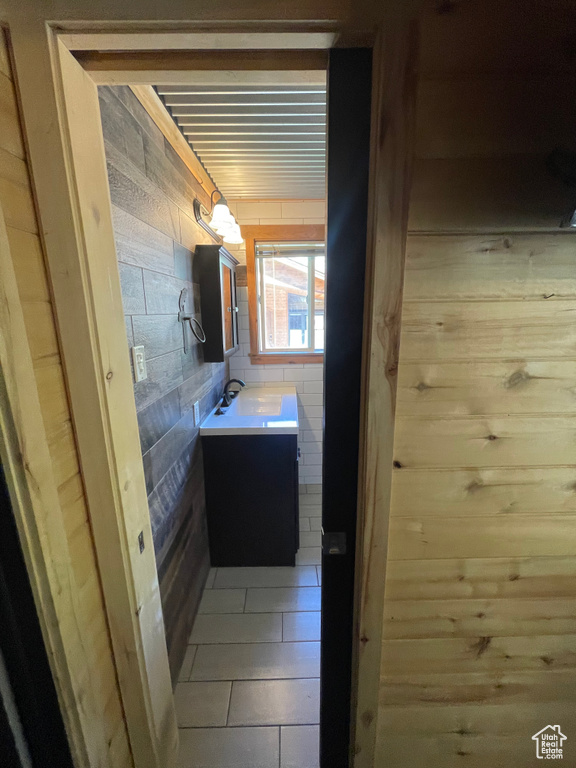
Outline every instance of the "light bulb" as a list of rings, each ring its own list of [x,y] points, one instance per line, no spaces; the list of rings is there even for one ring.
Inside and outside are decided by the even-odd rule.
[[[225,222],[231,218],[233,218],[231,214],[228,206],[225,200],[221,198],[214,207],[212,214],[212,218],[209,225],[212,229],[216,230]]]
[[[224,243],[235,244],[242,244],[243,242],[239,225],[235,222],[233,226],[230,231],[223,236]]]
[[[220,235],[224,235],[231,231],[236,225],[236,222],[234,218],[231,214],[221,216],[215,231]]]

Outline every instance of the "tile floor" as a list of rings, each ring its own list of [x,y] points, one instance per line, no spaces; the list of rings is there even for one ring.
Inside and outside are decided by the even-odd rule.
[[[300,504],[301,544],[295,568],[215,568],[210,572],[175,692],[175,702],[180,734],[180,768],[318,768],[320,628],[320,538],[321,486],[301,486]]]

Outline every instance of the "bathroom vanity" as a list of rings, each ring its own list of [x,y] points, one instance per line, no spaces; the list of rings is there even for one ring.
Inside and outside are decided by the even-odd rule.
[[[295,386],[286,385],[278,387],[245,387],[227,408],[216,407],[200,428],[203,450],[207,513],[211,562],[212,566],[279,566],[294,565],[299,538],[298,487],[298,413]]]

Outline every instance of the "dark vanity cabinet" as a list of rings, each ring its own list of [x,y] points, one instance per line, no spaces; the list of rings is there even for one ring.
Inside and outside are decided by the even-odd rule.
[[[197,270],[200,292],[202,323],[206,336],[206,341],[203,348],[205,362],[223,362],[226,357],[238,349],[239,342],[238,333],[238,310],[236,284],[236,268],[239,262],[221,245],[197,245],[195,252],[195,270]]]
[[[298,486],[298,452],[296,435],[225,435],[202,437],[208,529],[211,563],[213,567],[247,566],[294,566],[299,537]]]

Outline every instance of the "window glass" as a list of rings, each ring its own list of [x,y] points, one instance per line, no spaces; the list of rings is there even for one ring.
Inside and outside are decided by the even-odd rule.
[[[257,243],[255,248],[258,303],[258,321],[259,347],[261,352],[305,352],[315,353],[324,352],[325,244],[321,243],[282,242],[278,243]]]

